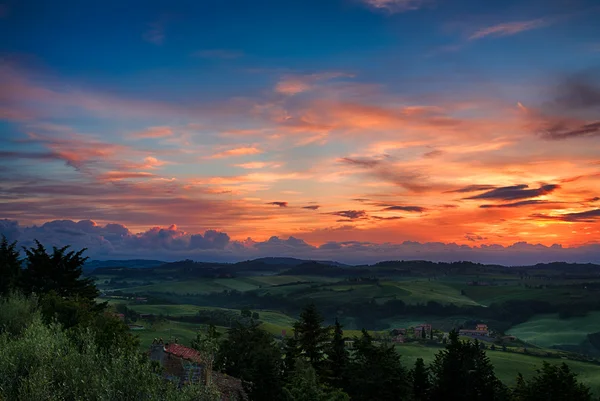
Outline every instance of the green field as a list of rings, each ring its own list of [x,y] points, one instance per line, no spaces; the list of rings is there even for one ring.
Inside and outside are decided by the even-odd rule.
[[[522,373],[526,378],[534,376],[536,372],[535,370],[541,367],[544,360],[557,364],[563,362],[562,360],[553,358],[547,359],[517,353],[487,350],[486,353],[494,366],[496,374],[502,381],[508,385],[514,385],[517,373]],[[565,361],[573,371],[577,374],[579,379],[591,387],[595,394],[600,394],[600,366],[590,363],[569,360]],[[422,358],[427,363],[431,363],[434,359],[435,354],[443,348],[428,347],[411,344],[404,344],[402,345],[397,345],[397,349],[401,356],[404,364],[412,367],[417,358]]]
[[[587,334],[598,332],[600,331],[600,312],[592,312],[584,317],[576,317],[568,319],[559,319],[556,314],[548,315],[539,315],[522,324],[512,327],[508,333],[517,337],[526,342],[543,347],[550,347],[554,345],[579,344],[586,339]]]

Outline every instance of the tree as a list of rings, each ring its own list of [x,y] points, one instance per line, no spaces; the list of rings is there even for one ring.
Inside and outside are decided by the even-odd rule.
[[[325,356],[325,352],[329,342],[331,330],[330,327],[322,327],[324,319],[312,302],[301,312],[299,321],[294,324],[294,332],[297,337],[299,347],[303,355],[305,355],[317,373],[321,373]]]
[[[456,400],[467,400],[471,401],[488,400],[501,400],[506,398],[506,389],[495,375],[493,367],[489,359],[480,347],[478,342],[460,341],[457,333],[454,329],[449,335],[449,339],[445,350],[439,352],[431,366],[432,380],[431,394],[433,399],[443,399],[449,394],[454,395]]]
[[[261,319],[260,318],[260,316],[258,312],[253,312],[252,315],[252,319],[257,320]]]
[[[222,333],[218,333],[215,326],[211,324],[203,330],[198,332],[195,339],[192,340],[191,347],[199,351],[202,359],[206,363],[205,376],[205,383],[208,385],[212,383],[212,372],[214,363],[219,347],[219,339]]]
[[[5,296],[17,288],[21,272],[21,262],[18,251],[16,250],[17,242],[9,243],[6,237],[3,235],[0,244],[0,297]]]
[[[240,312],[241,317],[250,318],[252,317],[252,313],[251,310],[247,309],[242,309]]]
[[[217,364],[229,375],[242,379],[245,383],[246,390],[251,400],[281,400],[283,395],[283,376],[281,351],[270,334],[260,328],[256,322],[248,326],[238,325],[228,330],[227,338],[221,343],[217,358]]]
[[[394,401],[407,398],[410,392],[408,374],[400,362],[400,358],[393,345],[389,346],[385,344],[375,345],[369,333],[363,329],[362,336],[354,340],[355,351],[350,368],[349,376],[353,377],[348,386],[348,393],[353,401],[368,401],[372,400],[385,401]]]
[[[567,364],[554,365],[544,361],[542,368],[537,371],[538,375],[526,381],[520,373],[517,375],[517,383],[513,393],[513,401],[519,401],[579,400],[580,401],[591,401],[592,399],[590,388],[577,381],[576,376],[569,368]]]
[[[65,297],[76,297],[92,301],[98,296],[99,292],[90,278],[81,278],[83,272],[82,267],[88,258],[82,256],[86,249],[81,250],[77,252],[73,251],[68,252],[69,246],[58,248],[54,247],[52,254],[48,254],[43,245],[36,240],[36,247],[23,248],[26,254],[26,268],[24,272],[24,285],[26,293],[33,293],[42,294],[54,291],[59,295]]]
[[[333,334],[333,337],[330,343],[329,349],[327,352],[327,364],[329,380],[330,384],[334,387],[341,388],[346,388],[346,381],[349,358],[348,352],[345,346],[345,338],[343,332],[343,327],[336,317]]]
[[[422,358],[418,358],[415,363],[414,368],[411,373],[413,398],[417,401],[424,401],[428,400],[429,393],[430,389],[430,380],[428,368],[426,367]]]
[[[331,389],[326,386],[319,383],[315,370],[307,361],[299,360],[290,378],[290,381],[284,390],[285,400],[288,401],[349,401],[350,399],[347,394],[338,389]]]

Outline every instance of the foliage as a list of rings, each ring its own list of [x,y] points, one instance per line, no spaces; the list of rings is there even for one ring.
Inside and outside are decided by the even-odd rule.
[[[243,380],[246,384],[246,390],[251,400],[276,400],[281,399],[283,386],[282,367],[282,358],[281,351],[270,334],[259,328],[257,323],[245,326],[241,324],[229,329],[227,337],[221,345],[217,358],[217,364],[222,367],[225,373]]]
[[[325,354],[330,338],[331,331],[330,327],[323,327],[324,318],[317,309],[313,302],[304,308],[300,315],[300,319],[294,326],[294,333],[297,337],[298,345],[302,353],[308,360],[316,371],[320,373],[323,368],[323,363],[325,358]]]
[[[431,366],[432,380],[431,394],[433,399],[441,399],[450,394],[456,395],[457,399],[473,401],[484,400],[501,400],[506,398],[506,390],[500,381],[495,375],[493,367],[489,359],[480,347],[478,342],[460,341],[456,331],[452,331],[449,336],[449,340],[445,350],[439,352]]]
[[[413,398],[417,401],[423,401],[428,400],[429,396],[431,383],[430,382],[430,377],[428,368],[426,367],[422,358],[418,358],[415,363],[414,369],[411,372],[412,386],[412,390]]]
[[[35,319],[40,317],[40,313],[37,309],[37,302],[35,298],[28,298],[18,293],[14,293],[5,298],[0,298],[0,334],[5,333],[11,336],[19,336]]]
[[[16,248],[17,242],[9,243],[6,237],[3,235],[0,244],[0,297],[8,294],[16,289],[18,285],[22,270],[21,269],[21,263],[19,253]]]
[[[336,318],[334,326],[333,335],[327,353],[327,374],[329,379],[329,383],[334,387],[339,388],[347,388],[347,379],[349,364],[349,355],[345,345],[345,339],[342,326]]]
[[[89,332],[81,332],[75,341],[57,324],[44,325],[40,318],[36,317],[19,338],[14,338],[5,333],[0,336],[0,373],[0,398],[11,400],[139,400],[198,400],[198,395],[206,392],[201,387],[195,386],[182,392],[156,374],[148,360],[137,354],[123,352],[118,348],[113,348],[108,352],[99,351],[95,343],[95,336]]]
[[[326,386],[319,383],[315,370],[309,362],[299,359],[291,376],[289,384],[284,388],[285,400],[290,401],[349,401],[350,399],[347,394],[337,389],[331,389]]]
[[[516,387],[513,392],[513,401],[551,401],[568,400],[591,401],[592,397],[590,393],[590,389],[577,381],[576,376],[565,363],[558,365],[554,365],[544,362],[542,368],[538,371],[538,375],[529,380],[525,380],[521,374],[518,375]]]
[[[409,393],[407,372],[400,362],[400,357],[393,346],[389,346],[385,344],[375,345],[372,338],[364,329],[360,338],[355,339],[354,345],[356,349],[350,368],[350,375],[352,379],[347,390],[352,399],[357,401],[368,400],[392,401],[405,398]]]
[[[53,291],[61,296],[76,297],[93,301],[99,294],[91,278],[82,278],[82,266],[88,258],[82,256],[86,249],[68,252],[69,247],[53,248],[52,254],[48,254],[41,242],[36,241],[36,246],[28,249],[24,247],[26,267],[24,271],[24,292],[29,293],[45,294]]]

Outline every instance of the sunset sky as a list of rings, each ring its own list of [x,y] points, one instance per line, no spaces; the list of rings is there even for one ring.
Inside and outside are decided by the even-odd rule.
[[[222,251],[231,256],[276,243],[301,249],[342,251],[353,246],[380,247],[384,244],[440,243],[472,249],[493,245],[506,249],[518,242],[586,249],[586,259],[600,259],[600,6],[593,0],[482,1],[478,0],[270,0],[122,1],[17,1],[0,3],[0,220],[0,230],[27,241],[36,238],[88,246],[96,256],[135,255],[122,250],[129,247],[156,251],[156,255],[201,255],[194,250]]]

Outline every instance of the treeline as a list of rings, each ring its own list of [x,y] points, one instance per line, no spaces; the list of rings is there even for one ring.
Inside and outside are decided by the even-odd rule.
[[[518,373],[515,386],[509,389],[495,375],[493,366],[479,342],[461,341],[455,331],[450,333],[446,347],[437,354],[429,367],[419,358],[413,366],[405,366],[401,361],[401,356],[393,345],[377,342],[364,329],[361,336],[353,339],[353,350],[348,350],[342,326],[337,322],[332,326],[325,326],[323,318],[313,303],[304,309],[294,327],[293,336],[279,344],[256,324],[240,325],[230,329],[226,337],[218,343],[216,366],[227,373],[243,379],[248,383],[247,390],[251,400],[320,400],[393,401],[403,400],[422,401],[454,400],[475,401],[565,401],[570,400],[591,401],[593,397],[589,388],[579,382],[566,364],[556,365],[545,363],[536,376],[528,380]]]
[[[382,303],[375,301],[353,300],[343,303],[333,304],[327,300],[315,298],[314,302],[324,315],[333,316],[340,314],[355,318],[359,326],[376,330],[385,328],[384,319],[401,316],[437,317],[468,316],[476,319],[494,322],[495,329],[502,332],[517,324],[523,323],[538,314],[559,313],[563,319],[575,315],[581,316],[590,311],[600,310],[600,301],[588,301],[576,300],[566,304],[555,303],[548,301],[522,299],[510,300],[499,303],[494,303],[488,306],[444,304],[434,301],[423,303],[409,304],[399,299],[391,299]],[[313,286],[302,288],[284,295],[246,291],[227,290],[206,294],[183,294],[165,292],[157,293],[148,293],[148,295],[162,298],[161,302],[171,302],[239,309],[245,308],[254,309],[275,309],[290,315],[298,315],[304,304],[301,296],[319,291],[319,284]]]

